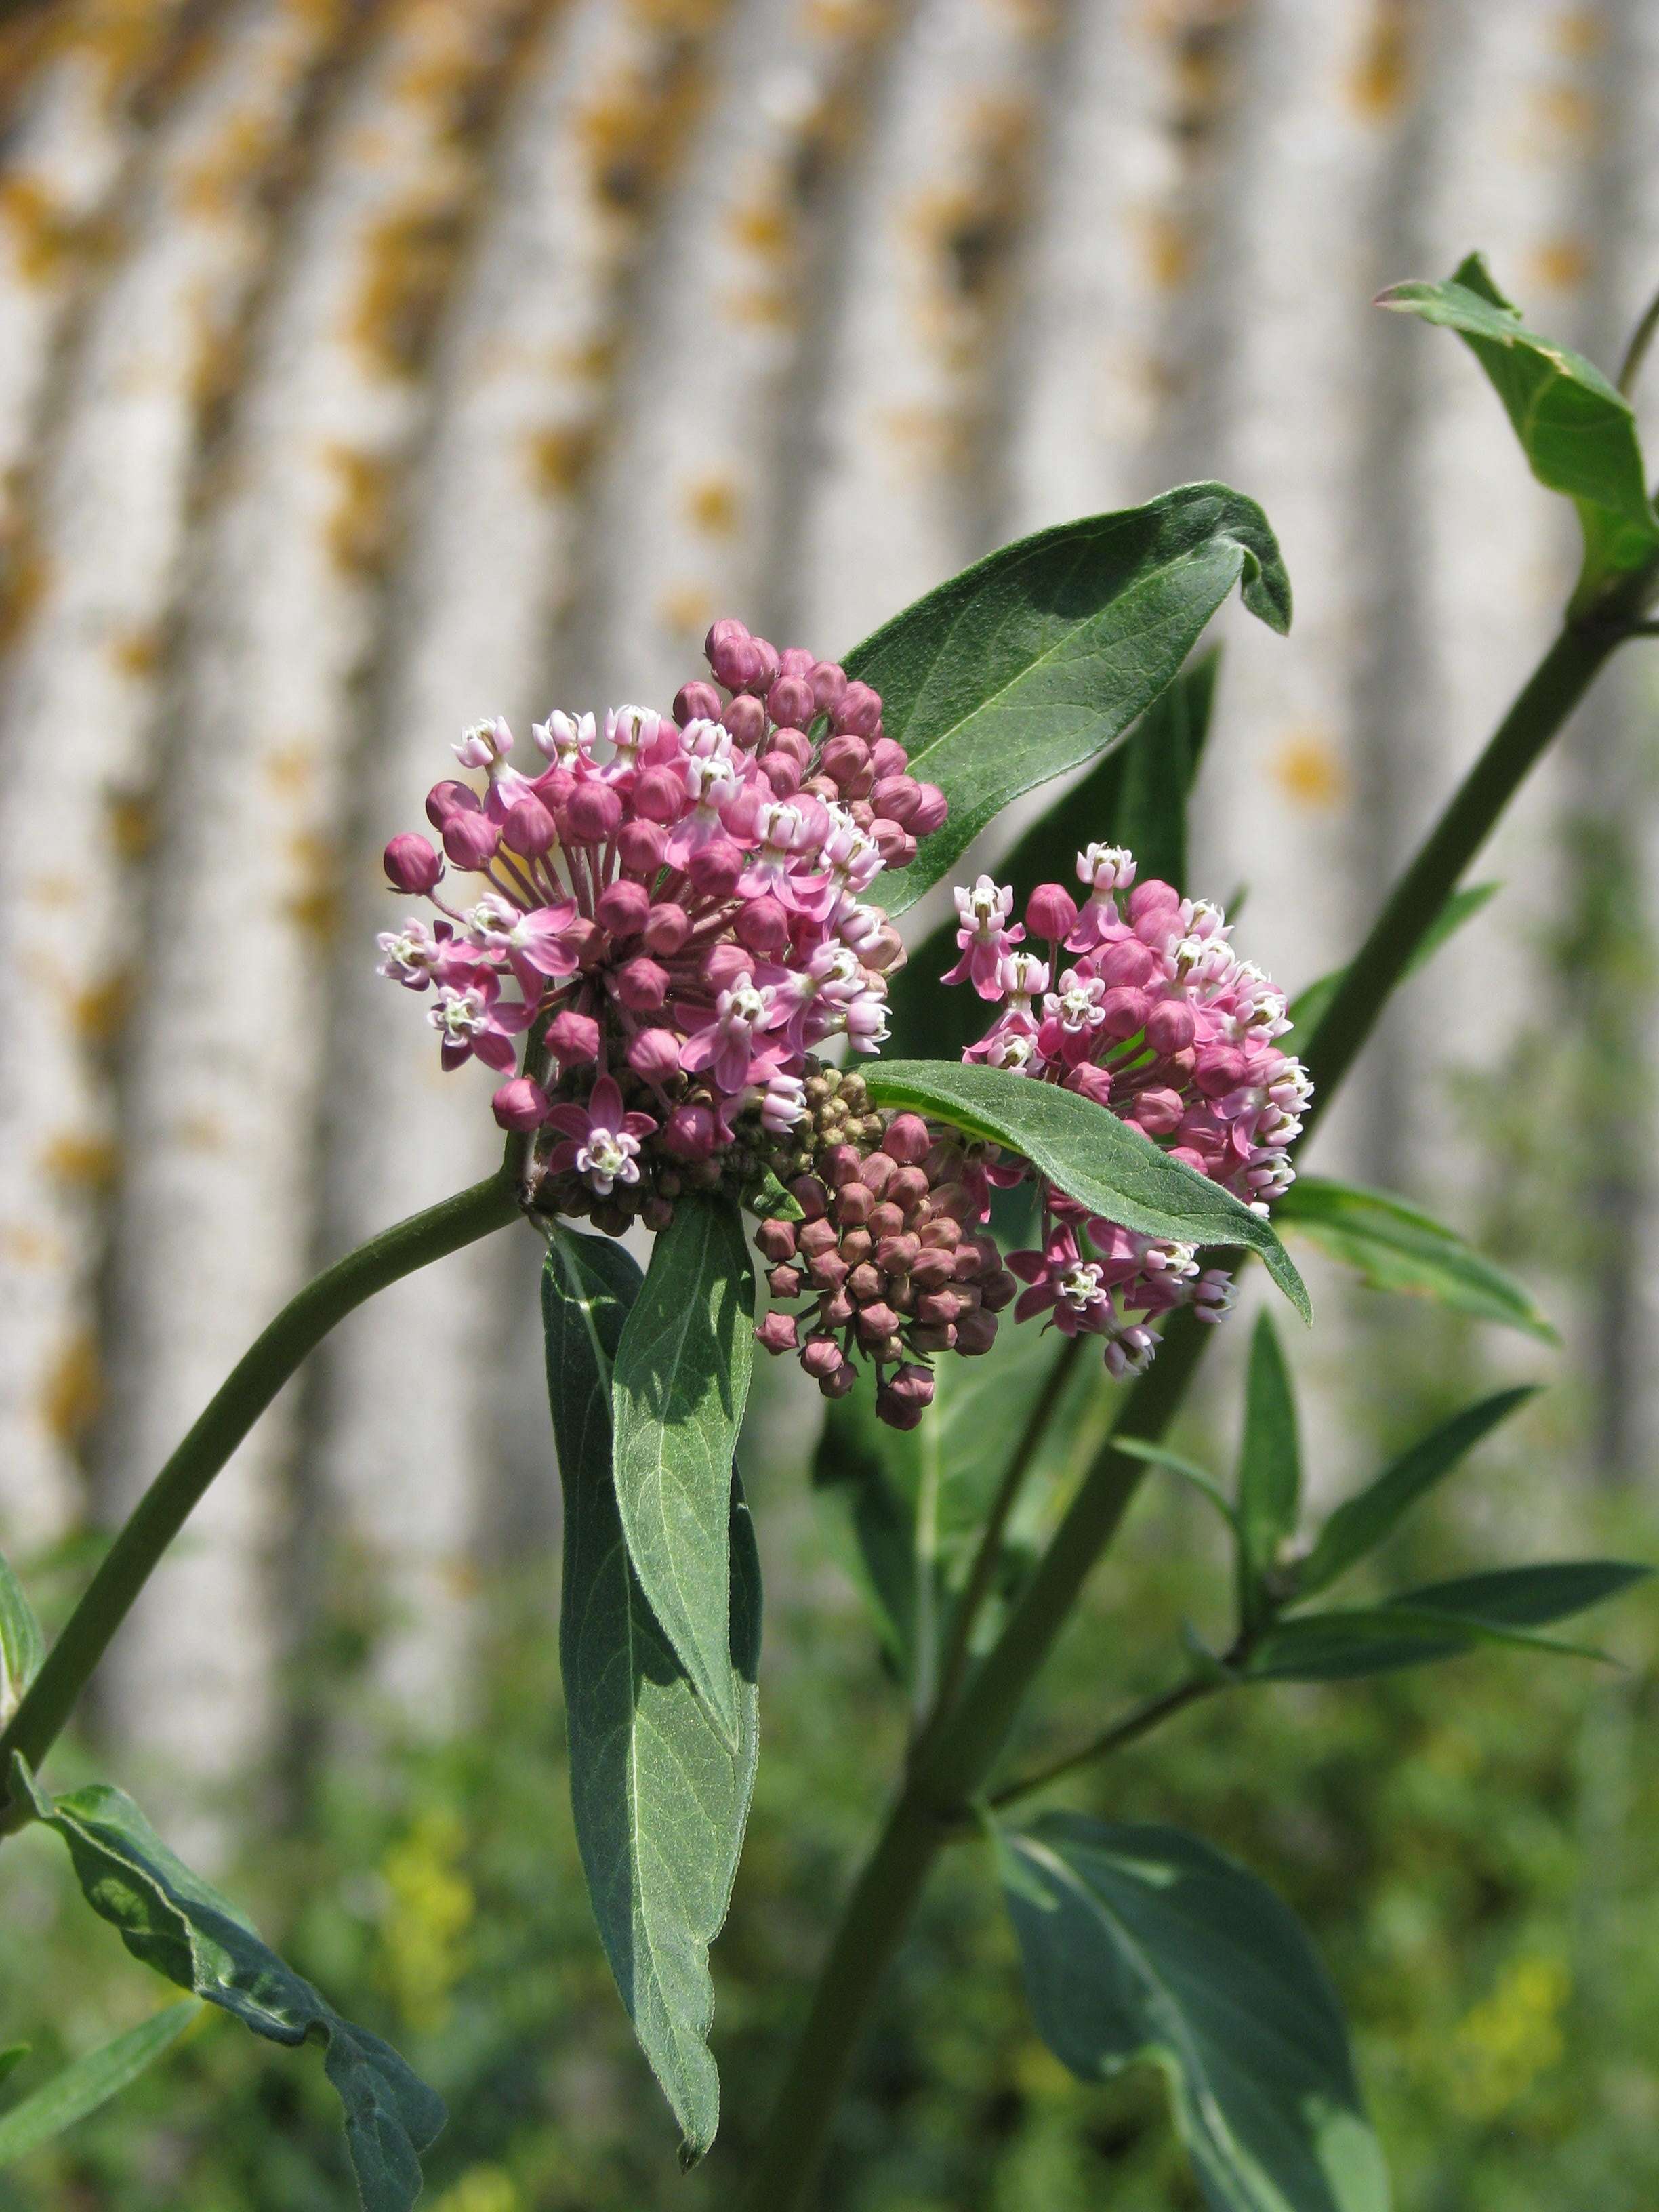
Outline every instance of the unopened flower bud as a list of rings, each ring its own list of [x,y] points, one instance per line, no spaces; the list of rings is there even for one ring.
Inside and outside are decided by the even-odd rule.
[[[1153,1006],[1145,1024],[1147,1043],[1159,1056],[1169,1057],[1186,1049],[1193,1044],[1196,1032],[1196,1021],[1192,1007],[1177,1000],[1166,1000]]]
[[[718,1134],[713,1109],[699,1103],[686,1103],[675,1109],[660,1131],[660,1145],[673,1157],[689,1163],[707,1162],[714,1152]]]
[[[694,720],[718,720],[721,710],[721,702],[719,694],[713,685],[700,679],[686,684],[677,694],[673,704],[673,720],[682,728]]]
[[[640,775],[631,796],[635,814],[651,823],[668,824],[677,822],[686,805],[685,785],[667,769],[654,768]]]
[[[823,1182],[811,1175],[796,1177],[788,1186],[791,1194],[801,1207],[807,1224],[823,1219],[828,1211],[829,1194]]]
[[[766,711],[775,724],[787,726],[804,725],[814,717],[816,704],[811,684],[802,676],[781,674],[767,693]]]
[[[556,842],[556,830],[554,817],[532,792],[508,810],[502,828],[502,842],[509,849],[523,857],[538,858],[550,851]]]
[[[769,1313],[757,1328],[756,1339],[764,1350],[775,1355],[793,1352],[798,1346],[798,1322],[794,1316],[777,1311]]]
[[[730,897],[744,870],[745,860],[742,850],[731,840],[717,837],[692,854],[687,871],[693,887],[705,896],[717,898]]]
[[[502,1085],[495,1091],[491,1103],[495,1120],[502,1129],[521,1133],[542,1126],[550,1110],[550,1100],[540,1085],[530,1078],[520,1077]]]
[[[623,867],[630,874],[643,878],[653,878],[664,865],[668,833],[663,825],[652,821],[636,819],[625,822],[617,834],[617,851]]]
[[[890,1306],[878,1301],[864,1307],[859,1314],[855,1326],[860,1344],[872,1350],[885,1344],[899,1328],[899,1317]]]
[[[622,821],[623,799],[613,787],[591,780],[579,783],[572,793],[563,812],[568,836],[578,842],[593,843],[605,842],[615,836]]]
[[[753,959],[738,945],[723,942],[713,945],[704,956],[701,966],[701,978],[706,990],[714,996],[736,987],[741,979],[750,975]]]
[[[776,953],[789,943],[791,925],[788,910],[771,894],[763,894],[747,901],[734,919],[733,932],[740,945],[757,953]]]
[[[404,833],[391,840],[385,849],[383,865],[389,882],[399,891],[417,895],[431,890],[442,873],[442,860],[428,840],[415,833]]]
[[[1055,941],[1064,940],[1076,927],[1079,917],[1078,904],[1063,885],[1054,882],[1040,884],[1032,893],[1026,909],[1025,927],[1031,937]]]
[[[442,837],[446,853],[457,866],[468,871],[483,870],[495,853],[501,839],[498,826],[482,812],[457,811],[451,813],[442,825]]]
[[[594,912],[599,921],[613,938],[624,939],[639,934],[652,908],[649,895],[641,884],[620,878],[607,886],[599,897]]]
[[[590,1063],[597,1059],[599,1043],[599,1027],[595,1018],[568,1009],[556,1017],[547,1030],[547,1042],[562,1067]]]
[[[981,1310],[965,1312],[955,1325],[955,1350],[965,1358],[981,1356],[991,1351],[997,1333],[998,1322],[995,1314]]]
[[[889,1124],[882,1139],[881,1150],[896,1162],[903,1164],[917,1164],[925,1161],[932,1147],[933,1140],[925,1121],[917,1114],[903,1112],[895,1115]]]
[[[848,688],[848,680],[840,665],[817,660],[807,672],[812,689],[815,708],[820,713],[830,713],[839,704]]]
[[[924,780],[919,782],[920,799],[913,807],[906,825],[913,836],[919,839],[930,836],[942,826],[948,816],[949,804],[946,795],[939,786]]]
[[[1099,1002],[1103,1018],[1101,1025],[1107,1036],[1115,1038],[1127,1038],[1142,1030],[1152,1008],[1152,1002],[1144,991],[1121,986],[1106,992]]]
[[[881,1386],[876,1393],[875,1409],[878,1418],[885,1425],[901,1431],[907,1431],[919,1426],[927,1407],[913,1397],[901,1396],[891,1382]]]
[[[876,781],[868,746],[857,735],[838,735],[831,738],[825,746],[820,762],[821,772],[831,778],[844,796],[867,799]]]
[[[850,682],[831,713],[831,726],[836,734],[851,734],[870,738],[875,734],[881,719],[882,703],[879,695],[862,682]]]
[[[875,1205],[874,1194],[860,1180],[850,1178],[836,1191],[833,1209],[836,1218],[848,1227],[862,1227],[868,1220]]]
[[[730,701],[720,714],[719,720],[730,732],[734,742],[747,750],[752,750],[758,745],[765,728],[765,711],[759,699],[745,692],[741,692]]]
[[[781,1263],[792,1260],[796,1253],[796,1225],[786,1218],[769,1218],[758,1224],[754,1241],[762,1255],[769,1261]]]
[[[911,827],[912,817],[923,801],[921,785],[906,774],[877,779],[869,795],[878,815],[896,822],[908,830]]]
[[[640,1030],[628,1044],[627,1064],[647,1081],[660,1085],[678,1073],[678,1043],[672,1032],[665,1027],[654,1026]]]
[[[668,977],[662,966],[647,956],[640,955],[625,962],[615,974],[613,988],[617,1000],[633,1012],[653,1012],[662,1006],[667,996]]]
[[[654,955],[664,957],[671,957],[681,950],[690,933],[690,922],[683,907],[673,902],[659,902],[652,905],[646,920],[641,934],[644,945]]]
[[[471,787],[457,780],[447,780],[435,784],[427,793],[424,810],[431,824],[441,832],[447,820],[457,812],[478,812],[481,802]]]

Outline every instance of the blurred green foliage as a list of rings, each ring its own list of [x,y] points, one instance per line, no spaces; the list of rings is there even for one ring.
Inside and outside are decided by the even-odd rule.
[[[1659,1602],[1642,1593],[1600,1620],[1626,1673],[1492,1656],[1349,1687],[1244,1692],[1199,1710],[1059,1801],[1188,1825],[1243,1857],[1303,1914],[1343,1991],[1401,2203],[1419,2212],[1651,2212],[1659,2175]],[[443,2212],[699,2212],[727,2195],[845,1880],[902,1747],[897,1701],[866,1628],[823,1565],[793,1474],[774,1468],[756,1485],[771,1582],[760,1787],[731,1923],[716,1951],[716,2036],[727,2104],[720,2142],[690,2181],[675,2172],[672,2128],[635,2051],[592,1929],[567,1804],[548,1561],[501,1595],[483,1710],[465,1736],[366,1753],[369,1721],[349,1632],[325,1639],[334,1756],[313,1755],[235,1875],[234,1893],[338,2007],[392,2036],[451,2105],[428,2199]],[[1150,2075],[1096,2089],[1076,2083],[1034,2039],[981,1845],[950,1854],[886,1997],[840,2126],[824,2202],[831,2212],[1186,2211],[1198,2204]],[[313,2054],[276,2053],[210,2021],[116,2106],[0,2177],[3,2212],[309,2212],[354,2202],[334,2105]],[[1058,1749],[1175,1671],[1180,1619],[1220,1620],[1226,1576],[1200,1509],[1153,1483],[1054,1668],[1028,1753]],[[8,1908],[0,1929],[0,2036],[34,2044],[16,2094],[69,2055],[155,2008],[165,1996],[73,1899],[52,1838],[7,1844]],[[1518,1536],[1556,1515],[1548,1400],[1396,1547],[1389,1571],[1444,1571],[1534,1548]],[[1653,1556],[1656,1530],[1632,1502],[1577,1492],[1570,1515],[1577,1547]],[[1468,1503],[1474,1492],[1502,1506],[1476,1534]]]

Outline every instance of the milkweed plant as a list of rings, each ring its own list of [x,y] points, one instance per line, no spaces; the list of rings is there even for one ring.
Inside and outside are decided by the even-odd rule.
[[[1585,559],[1559,633],[1347,963],[1288,1004],[1218,905],[1187,882],[1185,807],[1207,740],[1216,658],[1199,641],[1231,591],[1274,631],[1290,629],[1291,586],[1262,510],[1217,483],[1045,531],[994,554],[906,609],[838,663],[721,619],[672,705],[476,723],[384,861],[406,911],[379,937],[380,968],[458,1076],[483,1063],[506,1149],[496,1175],[374,1238],[301,1291],[238,1364],[121,1530],[49,1652],[17,1578],[0,1559],[0,1834],[39,1822],[63,1838],[88,1902],[146,1966],[278,2043],[319,2042],[368,2212],[407,2212],[444,2110],[390,2045],[335,2013],[110,1785],[53,1795],[42,1767],[114,1630],[234,1447],[308,1352],[357,1303],[465,1243],[517,1225],[545,1243],[540,1297],[564,1532],[561,1638],[574,1825],[601,1945],[691,2164],[714,2143],[719,2103],[709,1958],[735,1880],[758,1755],[759,1561],[738,1462],[755,1348],[799,1364],[827,1402],[813,1477],[913,1722],[885,1820],[847,1899],[749,2170],[731,2183],[746,2212],[806,2204],[861,2031],[936,1856],[974,1850],[1006,1897],[1036,2031],[1082,2078],[1157,2063],[1204,2200],[1220,2212],[1382,2212],[1390,2195],[1334,1991],[1287,1908],[1215,1843],[1169,1826],[1112,1825],[1063,1808],[1063,1784],[1201,1699],[1448,1660],[1480,1644],[1577,1652],[1546,1632],[1646,1571],[1620,1561],[1504,1566],[1360,1605],[1327,1595],[1528,1392],[1488,1396],[1420,1438],[1311,1532],[1303,1525],[1297,1408],[1271,1304],[1255,1325],[1231,1484],[1160,1443],[1253,1260],[1305,1323],[1310,1303],[1279,1233],[1290,1227],[1367,1276],[1548,1336],[1524,1292],[1450,1232],[1389,1196],[1300,1172],[1301,1156],[1397,985],[1490,891],[1462,878],[1522,782],[1620,644],[1658,630],[1659,530],[1628,398],[1647,324],[1618,381],[1526,325],[1474,256],[1446,283],[1400,284],[1381,303],[1458,331],[1498,389],[1537,479],[1577,506]],[[1237,1623],[1223,1649],[1185,1632],[1168,1687],[1041,1769],[1011,1768],[1008,1748],[1052,1648],[1140,1485],[1164,1475],[1195,1484],[1223,1517],[1236,1559]],[[0,2115],[0,2161],[69,2124],[160,2056],[198,2008],[186,2000]],[[1065,793],[987,869],[965,857],[1014,800],[1063,776]],[[908,953],[896,918],[949,881],[955,910]]]

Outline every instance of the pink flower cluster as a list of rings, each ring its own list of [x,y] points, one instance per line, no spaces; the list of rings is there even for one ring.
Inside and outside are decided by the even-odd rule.
[[[902,956],[897,933],[867,896],[884,866],[903,866],[946,814],[944,793],[909,775],[905,749],[884,733],[878,694],[802,648],[779,653],[737,622],[717,622],[705,645],[714,682],[692,681],[678,694],[672,720],[636,706],[575,718],[556,712],[532,727],[532,774],[514,764],[514,736],[501,719],[472,726],[455,750],[462,767],[484,781],[438,782],[425,805],[443,851],[419,834],[396,836],[386,848],[385,870],[395,889],[428,896],[441,918],[382,934],[380,973],[425,993],[447,1069],[474,1058],[509,1078],[494,1094],[495,1115],[505,1129],[556,1135],[540,1159],[543,1201],[618,1229],[637,1210],[655,1227],[684,1180],[708,1183],[744,1127],[760,1139],[784,1139],[803,1117],[805,1057],[812,1047],[843,1033],[854,1050],[873,1052],[885,1037],[886,973]],[[518,1038],[536,1029],[523,1073],[514,1074]]]
[[[1094,843],[1077,858],[1082,904],[1061,884],[1042,884],[1028,900],[1024,925],[1012,921],[1013,894],[986,875],[957,893],[959,958],[944,981],[969,983],[998,1010],[987,1033],[963,1058],[1062,1085],[1095,1101],[1262,1214],[1294,1178],[1286,1156],[1311,1093],[1303,1066],[1276,1042],[1289,1030],[1285,999],[1258,968],[1236,956],[1222,909],[1155,879],[1139,884],[1129,852]],[[1010,1255],[1008,1265],[1027,1286],[1014,1308],[1017,1321],[1044,1312],[1064,1334],[1100,1336],[1108,1370],[1119,1376],[1143,1372],[1157,1348],[1153,1324],[1178,1305],[1192,1304],[1200,1320],[1217,1321],[1232,1302],[1232,1283],[1223,1270],[1201,1270],[1194,1246],[1133,1235],[1042,1182],[1041,1245]],[[1022,1171],[996,1168],[998,1181]]]

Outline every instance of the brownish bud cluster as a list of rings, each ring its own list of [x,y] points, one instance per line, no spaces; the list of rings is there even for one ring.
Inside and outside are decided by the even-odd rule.
[[[861,1079],[848,1078],[839,1085],[840,1115],[815,1110],[814,1121],[824,1137],[810,1173],[797,1176],[788,1186],[805,1218],[763,1221],[755,1242],[770,1267],[767,1280],[774,1307],[757,1331],[760,1343],[775,1354],[793,1351],[827,1397],[840,1397],[854,1386],[859,1355],[876,1368],[878,1415],[896,1429],[914,1428],[933,1396],[931,1357],[950,1350],[971,1357],[990,1350],[999,1313],[1018,1293],[993,1239],[973,1226],[978,1203],[960,1176],[964,1159],[957,1144],[937,1137],[921,1116],[903,1112],[887,1120],[857,1110],[866,1102],[844,1093]],[[798,1315],[780,1310],[802,1298],[813,1303]]]

